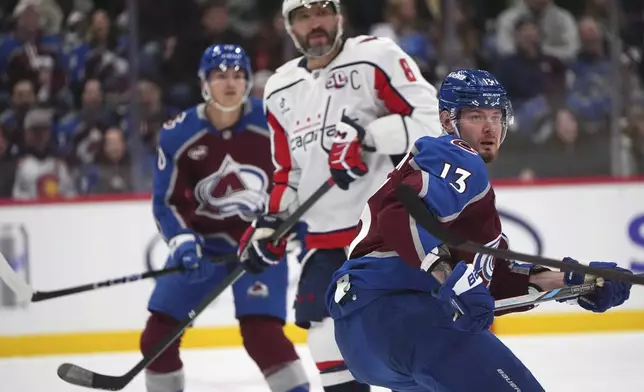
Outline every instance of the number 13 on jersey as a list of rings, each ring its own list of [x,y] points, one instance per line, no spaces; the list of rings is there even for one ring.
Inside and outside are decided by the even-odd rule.
[[[462,168],[457,167],[452,170],[452,165],[446,162],[445,162],[442,170],[440,176],[441,178],[445,179],[453,172],[457,177],[455,181],[449,183],[457,192],[462,194],[466,191],[467,187],[466,180],[470,177],[472,173]]]

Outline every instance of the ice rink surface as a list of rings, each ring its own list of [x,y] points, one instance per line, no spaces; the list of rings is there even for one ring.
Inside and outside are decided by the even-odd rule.
[[[597,334],[519,337],[506,337],[502,339],[532,371],[548,392],[603,392],[607,391],[632,392],[644,392],[644,333],[623,333],[619,334]],[[69,385],[58,379],[56,372],[58,365],[64,362],[70,362],[104,374],[122,375],[140,359],[140,354],[134,353],[82,356],[59,356],[0,359],[0,391],[7,392],[78,392],[86,389]],[[186,392],[268,392],[268,388],[264,385],[262,376],[254,364],[241,349],[206,349],[200,350],[184,350],[183,358],[187,374]],[[299,352],[305,363],[313,384],[312,391],[322,391],[316,376],[315,367],[305,347],[299,347]],[[124,391],[145,391],[142,376],[138,376]],[[374,387],[372,391],[386,391]],[[465,362],[463,366],[476,366]]]

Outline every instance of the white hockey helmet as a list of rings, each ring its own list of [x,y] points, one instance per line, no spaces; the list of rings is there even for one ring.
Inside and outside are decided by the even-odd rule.
[[[302,53],[307,56],[314,57],[324,57],[330,53],[341,44],[343,32],[343,20],[341,12],[341,0],[283,0],[282,9],[282,17],[283,15],[286,30],[291,37],[296,48]],[[321,55],[307,52],[300,44],[297,38],[292,31],[291,16],[291,12],[300,7],[308,7],[317,3],[332,4],[338,16],[337,32],[333,43],[328,51]]]

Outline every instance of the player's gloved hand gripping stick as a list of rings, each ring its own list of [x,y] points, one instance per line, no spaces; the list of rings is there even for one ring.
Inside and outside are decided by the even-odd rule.
[[[474,271],[474,266],[461,261],[456,264],[452,270],[449,262],[449,252],[446,247],[440,246],[437,250],[437,254],[429,254],[423,262],[423,266],[441,285],[433,294],[440,302],[446,314],[452,317],[456,329],[468,332],[477,332],[489,329],[494,319],[494,300],[479,274]]]
[[[144,357],[130,370],[122,376],[112,376],[96,373],[73,364],[65,363],[59,366],[58,375],[61,379],[71,384],[94,389],[117,391],[123,389],[137,375],[159,356],[172,342],[176,340],[204,309],[213,301],[229,286],[242,276],[244,272],[243,266],[239,265],[195,308],[181,322],[155,349],[150,355]],[[335,185],[331,178],[323,184],[283,222],[271,236],[272,241],[277,241],[284,235],[290,231],[303,215],[307,211],[325,194]]]
[[[510,261],[520,261],[557,269],[563,272],[571,272],[598,277],[608,280],[623,282],[640,285],[644,285],[644,276],[618,270],[590,266],[578,263],[573,263],[532,255],[525,254],[509,250],[493,248],[461,238],[451,232],[440,223],[427,209],[423,203],[418,197],[416,191],[408,185],[400,184],[396,190],[397,197],[416,221],[420,225],[435,237],[451,247],[473,253],[479,253]]]
[[[183,272],[184,268],[179,266],[173,267],[120,277],[56,290],[46,291],[40,291],[36,290],[32,287],[14,271],[4,256],[0,253],[0,278],[17,296],[20,301],[26,301],[37,302],[66,296],[112,286],[134,282],[150,278],[155,278],[166,275]],[[237,255],[233,253],[216,257],[208,260],[215,264],[223,264],[237,260]]]
[[[397,197],[414,219],[432,235],[451,247],[474,253],[479,253],[510,261],[521,261],[558,269],[564,272],[572,273],[572,276],[584,276],[583,282],[570,279],[566,282],[569,286],[548,291],[536,293],[495,301],[494,310],[498,311],[555,300],[559,301],[592,294],[598,287],[602,287],[605,280],[635,284],[644,285],[644,275],[633,275],[630,271],[607,268],[596,264],[586,265],[568,261],[563,261],[515,252],[508,250],[488,247],[456,236],[446,228],[428,211],[423,202],[419,199],[415,190],[404,184],[397,186],[396,193]],[[442,284],[450,272],[441,267],[437,268],[432,273]],[[438,261],[437,266],[441,266],[446,263]],[[459,317],[455,312],[455,319]]]
[[[328,161],[329,167],[332,177],[340,189],[347,190],[352,182],[368,173],[368,168],[363,160],[362,153],[363,149],[367,150],[362,144],[366,135],[366,129],[350,118],[343,114],[340,122],[336,124],[336,131],[331,149],[329,153]]]

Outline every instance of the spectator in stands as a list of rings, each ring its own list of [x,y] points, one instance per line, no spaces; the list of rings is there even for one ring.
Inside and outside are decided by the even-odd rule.
[[[635,175],[644,175],[644,107],[644,101],[630,111],[628,125],[626,130],[627,140],[630,147],[630,151],[632,155],[631,170]]]
[[[542,142],[551,134],[553,114],[562,106],[565,94],[566,67],[559,59],[542,53],[542,41],[538,26],[530,16],[517,20],[514,32],[514,40],[515,53],[501,57],[498,62],[495,73],[506,89],[513,103],[516,123],[513,129],[518,132],[512,138],[511,144],[519,142],[518,138],[525,138],[528,143],[537,142]]]
[[[640,80],[644,80],[644,5],[640,5],[642,9],[631,14],[627,14],[623,29],[624,29],[623,37],[626,48],[626,52],[635,64],[638,70]]]
[[[140,80],[138,84],[139,106],[141,117],[141,123],[138,135],[147,145],[151,146],[154,151],[156,151],[157,133],[164,122],[172,117],[177,111],[165,105],[162,101],[161,89],[155,79],[150,78]]]
[[[560,59],[565,62],[574,58],[579,48],[579,40],[576,23],[572,15],[564,9],[557,6],[550,0],[522,0],[512,7],[499,14],[497,29],[497,51],[502,54],[509,54],[517,52],[513,36],[514,28],[518,20],[527,17],[533,18],[538,24],[543,37],[542,46],[543,53]]]
[[[555,134],[540,150],[543,156],[548,158],[541,161],[537,161],[533,167],[538,177],[546,178],[553,177],[577,177],[586,175],[607,176],[611,174],[611,161],[609,127],[602,128],[600,132],[594,134],[587,131],[570,110],[564,109],[557,112],[555,127]]]
[[[127,85],[127,78],[128,62],[117,55],[122,49],[118,47],[121,43],[111,26],[111,22],[106,12],[102,10],[97,10],[92,14],[91,21],[85,41],[71,51],[68,65],[70,82],[76,91],[81,90],[86,79],[98,79],[104,88],[112,91],[125,92]]]
[[[391,39],[395,42],[410,56],[416,61],[425,76],[432,71],[436,61],[436,50],[429,38],[428,34],[428,29],[423,30],[417,17],[416,0],[388,0],[384,9],[384,22],[373,25],[369,34],[378,37],[386,37]]]
[[[81,187],[85,193],[96,194],[115,194],[132,192],[134,188],[132,183],[132,179],[130,167],[130,158],[126,148],[126,143],[124,133],[120,128],[113,127],[107,130],[105,134],[100,152],[96,160],[95,164],[87,165],[84,170],[83,183]]]
[[[580,15],[586,17],[590,17],[594,19],[606,27],[608,27],[609,23],[610,15],[611,0],[586,0],[584,7]]]
[[[10,107],[0,114],[0,125],[4,130],[6,136],[12,144],[19,145],[22,143],[23,124],[27,112],[36,105],[36,98],[33,83],[29,80],[19,80],[13,87],[11,97],[11,103]]]
[[[432,33],[436,37],[434,41],[439,43],[439,58],[441,62],[437,68],[435,79],[436,82],[440,83],[450,70],[449,67],[456,68],[478,68],[487,69],[486,66],[490,65],[488,58],[488,46],[484,40],[484,27],[476,23],[476,18],[473,5],[468,0],[456,0],[452,2],[452,14],[451,20],[448,20],[445,14],[440,20],[440,24],[438,29],[431,29]],[[445,38],[448,23],[454,25],[455,41],[451,42]]]
[[[16,10],[16,26],[12,33],[5,36],[0,40],[0,87],[8,88],[20,80],[30,80],[36,87],[36,93],[37,101],[41,104],[54,104],[69,105],[66,84],[66,74],[60,38],[56,36],[43,34],[41,27],[41,16],[36,5],[28,4]]]
[[[230,27],[227,8],[224,0],[211,0],[205,2],[202,8],[201,25],[196,28],[188,25],[182,27],[188,31],[176,37],[169,37],[165,42],[160,63],[160,78],[163,82],[163,89],[166,93],[167,102],[173,106],[186,107],[196,104],[200,99],[200,87],[196,73],[203,50],[214,42],[236,44],[246,46],[245,40]]]
[[[638,83],[627,69],[619,73],[617,80],[614,79],[612,65],[607,52],[607,44],[602,26],[591,17],[583,17],[579,23],[579,33],[581,40],[581,48],[577,57],[571,66],[573,80],[566,101],[566,108],[558,111],[555,126],[555,135],[543,146],[542,151],[548,158],[549,164],[540,163],[536,171],[539,177],[551,177],[593,175],[611,175],[611,120],[619,121],[622,119],[612,119],[612,99],[611,90],[618,89],[622,95],[624,105],[628,108],[630,93],[638,88]],[[629,91],[628,95],[623,93]]]
[[[60,31],[63,19],[63,12],[58,4],[57,0],[20,0],[14,10],[14,15],[18,14],[28,6],[33,6],[37,8],[40,15],[41,25],[44,33],[54,35],[60,33]]]
[[[572,67],[574,79],[566,104],[581,122],[586,132],[595,133],[607,128],[610,120],[612,101],[611,90],[617,88],[621,95],[621,100],[625,110],[621,115],[627,116],[626,109],[630,108],[636,101],[641,99],[644,94],[641,81],[635,71],[633,63],[626,57],[620,57],[618,77],[615,81],[613,66],[610,56],[604,27],[591,17],[583,17],[579,23],[579,28],[582,45],[578,56]]]
[[[571,68],[574,78],[567,101],[567,105],[574,114],[584,124],[584,128],[589,132],[595,132],[608,127],[611,110],[611,88],[617,81],[612,80],[612,66],[604,36],[603,28],[591,17],[584,17],[579,23],[579,29],[581,41],[581,49]]]
[[[14,182],[16,169],[16,158],[11,153],[11,145],[6,135],[1,126],[0,127],[0,198],[11,198],[12,196]]]
[[[56,129],[56,145],[71,164],[87,164],[93,162],[103,137],[103,131],[109,127],[117,125],[120,121],[116,112],[106,105],[104,99],[104,94],[101,83],[98,79],[89,79],[85,81],[80,101],[81,105],[80,110],[71,112],[64,116],[58,123]]]
[[[139,191],[151,191],[154,169],[156,162],[156,148],[158,140],[158,132],[161,128],[164,122],[172,118],[177,114],[177,110],[165,105],[162,101],[161,89],[154,79],[141,79],[138,84],[139,105],[140,121],[138,129],[132,129],[130,124],[126,124],[125,129],[129,139],[129,148],[132,155],[135,174],[136,185],[140,187]]]
[[[87,18],[84,13],[74,10],[66,17],[64,30],[61,34],[63,52],[66,54],[70,53],[79,46],[85,42],[85,36],[87,28]]]
[[[75,185],[65,162],[54,154],[51,143],[53,120],[53,112],[47,109],[37,108],[29,111],[25,118],[24,150],[19,159],[17,164],[15,180],[12,195],[16,199],[30,199],[60,197],[72,197],[76,195]]]
[[[177,40],[184,44],[184,36],[190,35],[192,31],[199,28],[199,20],[200,16],[198,3],[204,2],[201,0],[197,1],[159,0],[136,0],[140,10],[145,10],[145,12],[138,12],[138,19],[140,47],[148,55],[155,56],[162,52],[164,44],[170,39]],[[142,69],[142,73],[149,73],[150,69]]]
[[[202,27],[202,41],[203,47],[198,48],[201,50],[214,42],[231,43],[239,44],[243,46],[245,42],[242,37],[231,28],[229,18],[227,6],[225,0],[210,0],[204,2],[202,9],[202,17],[201,21]]]
[[[289,60],[296,57],[298,53],[292,41],[285,31],[284,20],[280,9],[271,14],[271,17],[264,20],[261,24],[258,32],[252,39],[250,46],[247,50],[251,55],[253,66],[256,71],[267,70],[273,71]]]

